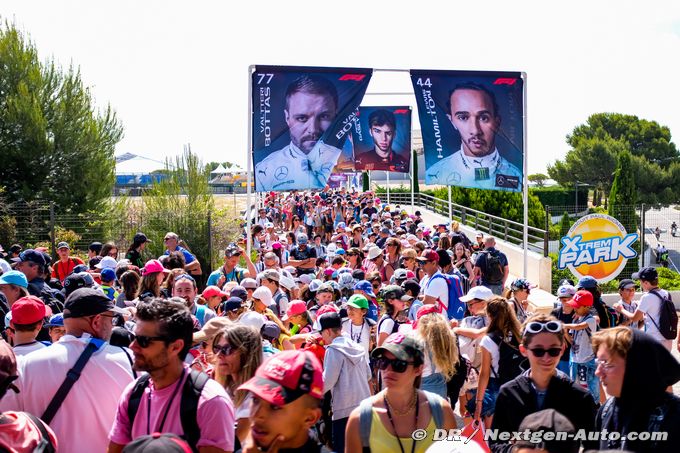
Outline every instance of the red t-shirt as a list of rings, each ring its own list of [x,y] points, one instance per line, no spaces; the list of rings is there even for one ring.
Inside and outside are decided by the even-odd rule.
[[[52,278],[57,278],[62,283],[67,276],[71,274],[75,266],[80,265],[85,263],[79,258],[75,257],[69,257],[68,261],[65,263],[60,260],[56,263],[53,266]]]

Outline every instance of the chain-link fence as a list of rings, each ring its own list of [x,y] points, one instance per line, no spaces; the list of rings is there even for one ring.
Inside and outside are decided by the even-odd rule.
[[[558,256],[563,245],[560,239],[568,234],[570,228],[580,219],[589,214],[598,213],[607,214],[606,210],[586,209],[582,206],[568,205],[570,206],[545,206],[546,214],[546,228],[549,232],[548,252],[553,261],[552,278],[553,291],[558,285],[560,280],[567,278],[574,281],[575,278],[568,269],[558,269]],[[650,242],[642,240],[646,238],[640,232],[647,228],[645,224],[644,205],[617,206],[615,217],[628,233],[640,233],[640,239],[631,246],[637,253],[637,258],[629,260],[616,278],[618,280],[631,277],[632,273],[637,271],[643,265],[654,264],[654,258],[650,253]]]
[[[222,252],[230,241],[235,239],[239,230],[238,214],[229,209],[220,209],[202,216],[189,215],[170,212],[154,215],[146,214],[139,204],[131,204],[125,209],[113,209],[109,211],[80,214],[61,213],[56,205],[43,202],[0,204],[0,244],[7,248],[16,242],[25,248],[46,247],[56,258],[56,244],[61,241],[69,242],[73,255],[86,259],[88,246],[95,241],[115,244],[119,259],[124,257],[136,232],[144,232],[151,241],[143,252],[144,259],[152,259],[166,252],[163,240],[165,233],[172,231],[180,236],[182,246],[194,254],[201,264],[203,276],[197,280],[199,284],[204,282],[211,271],[222,262]]]

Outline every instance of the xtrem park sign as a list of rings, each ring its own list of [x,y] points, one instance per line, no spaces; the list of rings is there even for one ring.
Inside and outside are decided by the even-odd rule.
[[[559,254],[558,269],[568,268],[577,279],[587,275],[594,277],[599,283],[604,283],[616,278],[626,264],[628,260],[637,257],[637,251],[632,247],[639,237],[637,233],[627,233],[625,229],[617,219],[603,214],[592,214],[581,218],[571,227],[567,235],[561,239],[562,247]]]

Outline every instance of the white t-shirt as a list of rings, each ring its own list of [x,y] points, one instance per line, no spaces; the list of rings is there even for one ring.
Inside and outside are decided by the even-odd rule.
[[[424,288],[424,295],[433,297],[441,302],[445,311],[448,307],[449,300],[448,299],[448,286],[445,279],[437,275],[442,275],[440,271],[437,271],[432,277],[423,279],[425,284],[420,286]]]
[[[389,317],[386,317],[378,321],[379,328],[376,333],[376,342],[378,341],[381,334],[385,332],[388,336],[392,333],[395,324],[395,320]]]
[[[648,292],[645,292],[641,298],[637,309],[644,313],[645,313],[644,322],[645,320],[645,331],[661,343],[669,342],[672,344],[672,340],[666,340],[657,327],[660,321],[660,315],[661,299],[655,295]],[[659,294],[664,297],[668,297],[668,292],[662,289],[658,289]]]
[[[17,357],[26,355],[34,351],[42,349],[48,346],[37,340],[33,342],[15,346],[13,348],[14,352]]]
[[[370,326],[365,320],[361,326],[354,325],[351,320],[348,318],[342,321],[342,333],[353,341],[361,345],[365,350],[368,358],[370,343]],[[391,332],[394,320],[390,323],[390,330],[387,332]],[[385,321],[382,326],[390,321]]]
[[[477,348],[481,341],[481,337],[474,339],[462,335],[458,335],[460,352],[462,356],[474,364],[476,356]],[[465,318],[461,322],[460,327],[465,328],[470,328],[479,329],[485,327],[488,322],[486,316],[470,316]]]
[[[588,326],[586,329],[576,330],[571,330],[570,333],[572,335],[573,341],[571,349],[571,360],[575,363],[584,363],[588,362],[594,358],[594,353],[591,342],[591,336],[597,329],[597,323],[595,319],[591,314],[588,314],[584,317],[575,316],[573,322],[575,325],[586,321]]]
[[[485,335],[481,340],[480,346],[491,354],[491,372],[490,377],[495,377],[498,375],[499,357],[499,345],[494,342],[492,338],[487,335]]]

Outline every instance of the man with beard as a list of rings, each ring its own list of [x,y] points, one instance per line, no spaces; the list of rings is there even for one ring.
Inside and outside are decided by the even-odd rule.
[[[356,170],[381,170],[399,172],[407,172],[409,164],[408,157],[398,154],[392,149],[393,143],[396,133],[396,120],[394,115],[391,111],[384,109],[379,109],[374,111],[370,114],[368,119],[369,131],[375,145],[373,150],[357,155],[355,166]]]
[[[172,433],[184,437],[195,452],[214,453],[234,451],[234,415],[233,406],[223,387],[203,373],[192,371],[183,361],[192,345],[193,321],[186,307],[177,302],[154,299],[138,306],[134,340],[130,347],[134,354],[133,368],[137,371],[145,371],[149,373],[127,386],[120,399],[114,423],[109,435],[110,441],[108,451],[117,453],[122,451],[124,446],[140,436],[153,433]],[[230,354],[231,352],[220,350],[217,354]]]
[[[453,88],[449,95],[449,119],[460,136],[461,148],[448,157],[444,158],[426,170],[428,183],[460,186],[484,189],[503,189],[517,190],[522,182],[522,171],[504,158],[496,147],[495,139],[501,124],[501,119],[494,94],[484,86],[474,83],[462,83]]]
[[[334,85],[328,80],[322,77],[313,75],[303,75],[292,82],[286,89],[284,115],[290,133],[291,143],[283,148],[272,153],[255,165],[256,191],[282,191],[305,187],[312,189],[323,189],[341,152],[338,148],[323,143],[320,139],[326,130],[333,122],[337,113],[338,103],[338,94]]]
[[[178,298],[184,299],[186,301],[186,305],[192,315],[197,319],[201,326],[205,325],[205,323],[216,316],[216,313],[205,305],[200,305],[195,303],[198,294],[196,282],[189,274],[181,274],[174,279],[172,296]]]

